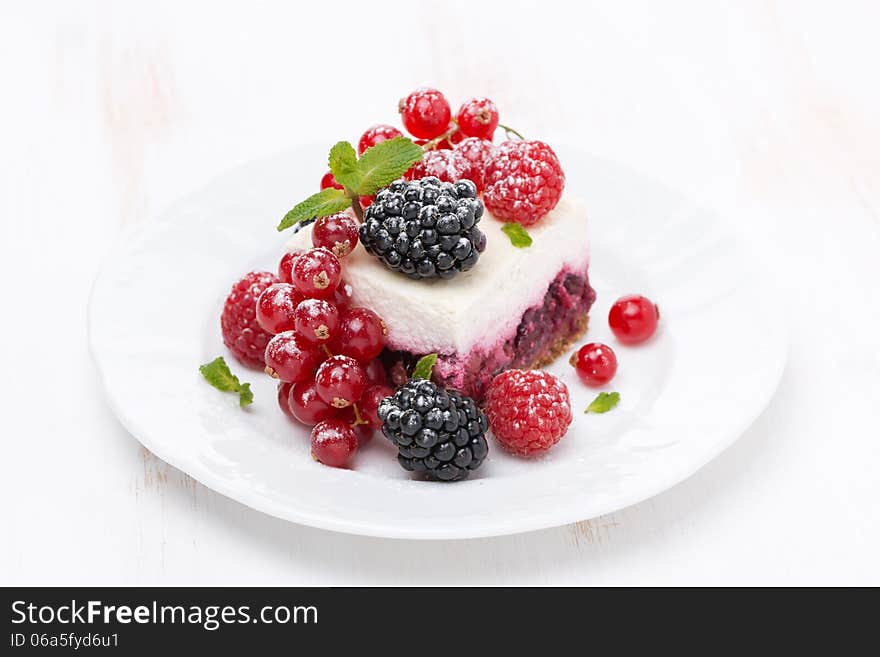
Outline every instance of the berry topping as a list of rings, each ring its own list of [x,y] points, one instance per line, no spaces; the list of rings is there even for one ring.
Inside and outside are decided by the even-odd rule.
[[[403,136],[400,130],[392,126],[386,125],[375,125],[367,130],[361,137],[358,143],[358,155],[363,154],[365,150],[377,144],[393,138]]]
[[[329,188],[333,188],[341,190],[344,189],[342,185],[337,182],[332,172],[328,171],[322,177],[320,185],[320,189],[323,190]]]
[[[358,240],[358,222],[346,212],[342,212],[317,219],[312,230],[312,242],[315,247],[323,247],[328,249],[340,259],[346,256],[356,247]]]
[[[292,331],[286,331],[276,335],[268,342],[265,352],[266,371],[269,375],[287,382],[297,382],[310,378],[321,360],[322,354],[317,347]]]
[[[505,141],[499,146],[486,166],[484,177],[485,190],[482,198],[487,210],[500,220],[520,223],[525,226],[534,224],[555,207],[561,197],[565,181],[565,176],[557,157],[551,148],[542,141]]]
[[[290,283],[275,283],[266,289],[258,298],[256,308],[256,318],[261,327],[271,334],[276,334],[294,329],[294,311],[303,297]]]
[[[279,262],[278,271],[278,277],[281,282],[292,284],[292,267],[298,257],[302,252],[298,250],[285,254]]]
[[[511,453],[521,456],[529,456],[545,451],[559,441],[565,434],[572,420],[572,416],[568,390],[564,383],[550,373],[538,370],[508,370],[495,377],[490,386],[485,403],[489,423],[498,442]]]
[[[382,433],[398,447],[398,462],[408,471],[423,472],[433,478],[443,481],[462,480],[481,465],[489,450],[485,435],[488,426],[486,417],[471,398],[461,396],[458,392],[444,390],[428,380],[416,379],[405,384],[391,397],[386,398],[380,405],[377,414],[382,423]]]
[[[617,359],[615,353],[609,346],[599,343],[587,343],[572,355],[569,362],[575,369],[582,382],[591,386],[603,386],[612,380],[617,370]]]
[[[345,280],[341,280],[335,292],[331,301],[340,311],[350,305],[352,300],[352,288]]]
[[[382,402],[387,398],[393,396],[395,391],[390,387],[386,385],[369,385],[365,390],[358,404],[361,416],[365,420],[375,429],[381,429],[382,423],[378,416],[378,409]]]
[[[367,381],[363,367],[353,358],[343,355],[337,355],[329,358],[320,365],[315,376],[315,383],[318,396],[325,402],[336,408],[344,408],[359,401],[366,387]]]
[[[334,305],[324,299],[305,299],[299,303],[294,312],[295,328],[296,332],[310,342],[320,343],[328,340],[335,335],[339,322],[339,312]]]
[[[358,442],[355,432],[349,424],[342,419],[334,418],[319,422],[311,431],[311,451],[313,458],[323,464],[332,467],[342,468],[348,464],[358,448]]]
[[[274,274],[267,272],[250,272],[235,283],[226,299],[221,316],[221,330],[224,343],[237,359],[245,365],[261,367],[264,365],[264,351],[272,335],[261,327],[256,318],[256,303],[263,291],[279,280]]]
[[[421,88],[413,92],[399,102],[399,108],[404,126],[409,133],[418,138],[427,139],[434,139],[446,131],[451,119],[451,108],[445,96],[440,92],[434,89]]]
[[[312,425],[335,416],[339,410],[325,402],[319,397],[316,388],[315,381],[310,379],[294,384],[282,384],[292,386],[289,390],[289,394],[286,401],[291,415],[300,422],[306,425]]]
[[[485,169],[494,151],[495,146],[492,142],[482,139],[474,137],[468,137],[455,146],[455,151],[471,163],[479,176],[479,181],[475,181],[480,189],[483,188],[485,176]]]
[[[487,98],[476,97],[466,101],[460,108],[457,115],[460,132],[469,137],[476,137],[491,140],[499,121],[499,115],[498,110],[494,102]]]
[[[306,298],[332,298],[340,282],[341,266],[339,259],[330,250],[323,248],[314,248],[296,258],[292,271],[293,284]]]
[[[350,357],[362,363],[366,363],[377,357],[381,352],[385,344],[387,329],[384,323],[376,313],[364,307],[353,307],[343,311],[340,318],[338,333],[338,339],[334,341],[333,351]]]
[[[647,298],[640,295],[629,295],[619,298],[610,309],[608,321],[611,329],[614,334],[622,343],[631,345],[643,342],[652,336],[656,330],[660,315],[658,306]]]
[[[289,396],[294,384],[287,382],[279,382],[277,390],[277,399],[279,407],[286,416],[291,419],[296,419],[292,413],[289,401]]]
[[[486,244],[486,238],[477,225],[483,213],[482,203],[477,199],[476,185],[471,180],[461,180],[455,183],[442,182],[435,176],[409,182],[399,180],[377,193],[375,203],[365,212],[364,221],[360,228],[360,240],[366,250],[383,261],[386,266],[413,279],[440,277],[450,278],[475,266]]]
[[[353,405],[339,410],[336,417],[344,421],[354,430],[359,446],[362,447],[371,440],[375,431],[374,427],[362,417],[362,412],[358,414],[359,404],[357,407]]]
[[[471,180],[476,186],[479,192],[482,188],[483,172],[462,154],[456,150],[433,150],[425,153],[421,161],[415,164],[404,176],[406,180],[412,180],[424,178],[430,176],[435,177],[442,182],[453,183],[462,179]]]

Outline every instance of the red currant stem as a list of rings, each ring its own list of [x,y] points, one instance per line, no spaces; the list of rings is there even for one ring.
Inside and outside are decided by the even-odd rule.
[[[357,404],[352,404],[353,412],[354,410],[355,420],[351,426],[355,426],[364,424],[368,424],[368,421],[362,418],[360,414],[359,409]]]
[[[505,132],[508,137],[512,134],[519,138],[521,140],[525,140],[524,136],[516,130],[508,126],[499,123],[498,126],[502,128]]]
[[[357,218],[359,223],[363,223],[364,216],[363,209],[360,204],[359,197],[351,190],[345,187],[345,192],[351,201],[352,207]]]
[[[657,317],[658,322],[660,318],[660,313],[659,306],[656,304],[654,304],[656,316],[658,316]]]
[[[329,348],[326,344],[322,344],[321,346],[328,358],[332,357],[333,355]]]
[[[450,122],[453,127],[449,130],[441,135],[429,141],[423,145],[423,149],[426,151],[435,149],[437,146],[445,141],[450,140],[453,135],[459,131],[459,127],[456,119],[452,118]],[[450,146],[454,145],[449,141]]]

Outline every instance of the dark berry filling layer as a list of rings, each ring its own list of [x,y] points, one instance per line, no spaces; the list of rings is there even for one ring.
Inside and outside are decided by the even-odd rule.
[[[490,349],[477,348],[466,354],[440,354],[432,378],[440,385],[458,390],[463,394],[480,400],[485,396],[489,383],[501,371],[514,368],[525,369],[543,366],[552,361],[586,330],[588,312],[596,297],[586,274],[561,271],[550,285],[542,303],[526,310],[514,335]],[[384,359],[396,386],[405,383],[417,359],[422,355],[403,351],[385,352]]]

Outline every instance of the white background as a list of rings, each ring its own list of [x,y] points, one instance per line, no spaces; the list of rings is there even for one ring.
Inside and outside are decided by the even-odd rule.
[[[477,3],[473,2],[243,3],[25,3],[8,0],[0,4],[0,217],[2,224],[2,474],[0,478],[0,584],[880,584],[880,194],[880,86],[877,82],[879,5],[867,2]],[[318,137],[355,139],[369,123],[396,121],[396,98],[423,84],[438,86],[456,103],[474,94],[494,97],[506,121],[535,137],[566,142],[630,165],[719,209],[738,224],[773,270],[780,294],[778,312],[792,323],[791,357],[779,391],[766,412],[736,445],[689,480],[645,503],[576,525],[507,538],[431,543],[355,538],[301,527],[261,515],[214,493],[149,454],[119,426],[103,402],[87,347],[86,307],[91,282],[120,225],[146,221],[164,206],[233,166]],[[291,180],[291,199],[315,188],[324,166],[316,161],[314,180]]]

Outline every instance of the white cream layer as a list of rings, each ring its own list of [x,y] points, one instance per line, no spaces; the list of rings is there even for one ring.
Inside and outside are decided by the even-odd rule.
[[[419,353],[466,353],[478,344],[490,346],[510,336],[516,329],[524,312],[542,301],[550,284],[564,267],[578,273],[585,273],[589,261],[586,206],[581,199],[564,194],[555,209],[534,226],[528,228],[534,244],[527,248],[515,248],[501,229],[503,224],[486,212],[478,225],[487,236],[487,247],[474,268],[449,280],[434,279],[414,281],[389,269],[360,246],[343,260],[343,277],[353,287],[353,302],[371,309],[383,318],[388,328],[388,347]],[[311,225],[295,235],[288,245],[289,250],[311,248]]]

